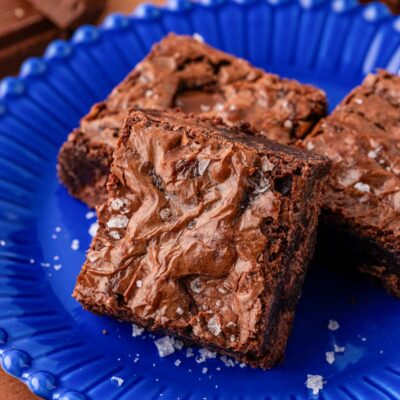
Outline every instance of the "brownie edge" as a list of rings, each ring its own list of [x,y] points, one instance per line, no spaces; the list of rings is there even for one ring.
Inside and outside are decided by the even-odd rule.
[[[109,179],[107,200],[98,209],[99,228],[78,278],[73,296],[88,310],[138,324],[152,331],[174,335],[189,343],[196,344],[235,358],[254,367],[270,368],[282,360],[307,266],[313,251],[321,197],[321,189],[330,167],[329,159],[291,147],[281,145],[243,130],[249,128],[228,127],[218,119],[210,120],[173,111],[144,110],[132,112],[126,122],[117,145]]]
[[[323,210],[321,217],[321,243],[324,247],[323,252],[331,258],[333,248],[336,254],[333,259],[347,266],[358,266],[362,271],[379,278],[390,293],[400,297],[400,104],[400,77],[382,70],[374,74],[369,74],[361,85],[353,90],[337,107],[332,114],[318,124],[302,146],[328,156],[334,163],[324,190]]]

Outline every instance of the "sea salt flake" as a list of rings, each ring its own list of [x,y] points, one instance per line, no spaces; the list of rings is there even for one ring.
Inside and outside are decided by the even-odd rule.
[[[154,95],[154,91],[152,90],[146,90],[145,95],[146,98],[149,98],[153,96]]]
[[[339,329],[340,327],[339,323],[335,320],[330,319],[328,323],[328,326],[327,326],[330,331],[335,331]]]
[[[198,33],[194,33],[193,36],[193,38],[199,42],[204,43],[204,39],[203,36],[202,36]]]
[[[193,349],[189,347],[188,349],[187,347],[186,353],[186,357],[189,358],[194,356]]]
[[[244,363],[241,363],[239,364],[240,368],[245,368],[248,366]]]
[[[176,350],[180,350],[184,347],[184,343],[180,340],[178,339],[174,339],[173,342],[173,344]]]
[[[345,351],[345,346],[339,346],[335,344],[334,345],[334,352],[337,353],[344,353]]]
[[[370,150],[367,155],[368,155],[369,158],[374,159],[378,156],[380,151],[381,151],[382,147],[383,146],[377,146],[374,150]]]
[[[179,359],[177,359],[174,363],[175,366],[179,366],[181,364],[181,360]]]
[[[314,144],[312,142],[308,142],[306,148],[307,146],[307,150],[309,151],[312,151],[314,148]]]
[[[185,314],[184,313],[184,311],[182,307],[178,307],[176,310],[176,314],[181,315]]]
[[[99,226],[100,225],[96,222],[95,222],[91,224],[89,228],[88,232],[91,237],[94,237],[96,234],[98,230]]]
[[[107,227],[110,228],[119,228],[123,229],[124,228],[128,225],[129,221],[129,218],[123,215],[119,215],[112,217],[107,223]]]
[[[216,103],[214,106],[214,110],[218,112],[220,112],[224,110],[224,105],[221,103]]]
[[[35,262],[36,261],[32,258],[29,260],[30,264],[34,264]]]
[[[73,239],[71,245],[71,249],[75,251],[79,249],[80,244],[78,239]]]
[[[262,167],[262,171],[264,172],[268,172],[273,170],[275,166],[274,165],[268,158],[268,157],[263,156],[261,160]]]
[[[109,235],[116,240],[120,240],[121,238],[121,236],[118,231],[111,231],[110,230]]]
[[[165,357],[170,355],[174,353],[175,349],[173,345],[173,340],[170,336],[165,336],[154,341],[154,342],[156,346],[160,357]]]
[[[161,209],[159,213],[162,220],[165,221],[169,220],[172,214],[170,208],[163,208],[165,209]]]
[[[227,328],[232,328],[236,327],[236,323],[232,321],[229,321],[226,325]]]
[[[356,104],[361,105],[363,104],[363,99],[359,98],[355,98],[354,101]]]
[[[114,375],[111,379],[111,381],[115,382],[119,388],[124,382],[124,380],[122,378],[115,376]]]
[[[43,262],[42,261],[41,266],[45,268],[50,268],[51,264],[50,266],[50,263],[47,263]]]
[[[236,111],[237,109],[237,105],[233,104],[232,103],[229,107],[229,110],[232,111]]]
[[[144,333],[144,328],[140,327],[135,324],[132,324],[132,337],[136,337],[142,335],[143,331]]]
[[[220,359],[224,364],[227,367],[234,367],[235,364],[234,364],[233,360],[224,355],[220,357]]]
[[[58,235],[54,234],[53,235],[52,233],[51,238],[54,240],[58,238]]]
[[[204,367],[202,369],[202,373],[205,374],[208,372],[208,368]]]
[[[230,338],[230,342],[235,342],[236,338],[235,335],[231,335]]]
[[[59,233],[60,231],[61,233],[62,228],[60,226],[56,226],[58,227],[55,227],[55,231]]]
[[[6,247],[6,241],[4,240],[0,240],[0,246],[4,247],[5,245]]]
[[[124,205],[124,200],[120,198],[116,198],[111,201],[111,208],[116,211],[120,210]]]
[[[335,353],[332,351],[330,351],[325,353],[326,359],[326,360],[329,364],[333,364],[335,360]]]
[[[136,282],[136,286],[137,288],[141,288],[143,284],[142,280],[137,280]]]
[[[88,211],[85,216],[86,219],[91,219],[95,217],[96,216],[96,212],[92,211]]]
[[[55,255],[53,258],[54,261],[57,261],[61,258],[57,255]]]
[[[367,342],[367,338],[363,337],[361,337],[361,341],[365,342],[366,340]]]
[[[203,289],[201,281],[199,277],[198,277],[191,281],[190,286],[191,290],[196,293],[201,293]]]
[[[361,192],[370,192],[370,186],[367,184],[361,182],[357,182],[354,186],[354,188]]]
[[[288,129],[292,129],[293,127],[293,122],[290,120],[285,120],[284,125],[284,127]]]
[[[209,112],[210,110],[210,106],[208,105],[202,105],[204,104],[200,105],[200,108],[202,112]]]
[[[198,172],[201,177],[207,169],[210,163],[210,160],[206,160],[202,159],[203,160],[199,160],[198,165]]]
[[[214,335],[217,336],[219,335],[221,331],[221,327],[218,316],[214,315],[208,322],[207,326],[209,331]]]
[[[54,270],[58,271],[62,268],[62,264],[55,264],[53,268],[54,268]]]
[[[187,229],[190,230],[194,229],[194,228],[196,225],[196,221],[190,221],[187,226]]]
[[[199,351],[199,356],[196,357],[196,361],[198,364],[201,363],[205,362],[208,359],[214,359],[217,357],[217,353],[215,352],[213,352],[205,348],[200,348]]]
[[[312,390],[313,395],[318,395],[319,391],[323,389],[323,387],[326,382],[321,375],[312,375],[308,374],[307,376],[307,380],[305,384],[308,389]]]
[[[221,300],[217,300],[215,304],[217,308],[220,308],[222,303]]]

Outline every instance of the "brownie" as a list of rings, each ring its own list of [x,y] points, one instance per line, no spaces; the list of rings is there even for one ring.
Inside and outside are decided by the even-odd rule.
[[[345,258],[349,259],[364,271],[380,278],[389,292],[400,297],[400,77],[380,70],[376,75],[371,74],[367,76],[362,85],[356,88],[343,100],[329,117],[319,123],[313,132],[302,145],[332,159],[333,165],[324,193],[321,233],[327,248],[345,250]]]
[[[326,114],[327,106],[325,94],[316,88],[266,73],[252,66],[247,62],[210,47],[195,38],[170,34],[154,47],[150,53],[109,96],[107,100],[94,106],[88,115],[83,118],[79,127],[68,138],[60,152],[58,170],[60,178],[71,194],[91,206],[101,204],[106,198],[105,186],[113,153],[119,134],[123,122],[132,108],[171,108],[180,107],[183,111],[203,114],[210,117],[218,116],[223,118],[225,122],[233,124],[242,121],[250,122],[254,128],[269,138],[287,144],[304,137],[319,119]]]
[[[175,335],[188,343],[197,344],[233,357],[254,367],[269,368],[282,359],[309,259],[312,255],[321,200],[321,189],[330,166],[329,159],[292,147],[285,146],[253,134],[247,126],[229,127],[217,119],[213,121],[171,110],[132,111],[126,122],[116,148],[107,187],[108,198],[98,209],[99,227],[77,281],[73,296],[88,310],[138,324],[152,331]]]

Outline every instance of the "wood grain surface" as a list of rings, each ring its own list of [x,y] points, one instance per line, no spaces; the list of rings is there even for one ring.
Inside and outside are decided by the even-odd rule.
[[[14,378],[4,373],[0,367],[0,400],[36,400],[39,398],[32,394],[26,387],[26,386]],[[135,7],[135,6],[141,2],[140,0],[109,0],[107,8],[104,13],[103,17],[109,13],[116,11],[120,12],[127,13],[131,12]],[[160,0],[153,0],[152,2],[161,4],[164,1]]]

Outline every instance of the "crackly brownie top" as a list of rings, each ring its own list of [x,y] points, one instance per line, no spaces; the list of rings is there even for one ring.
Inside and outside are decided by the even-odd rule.
[[[277,140],[282,143],[291,143],[307,134],[319,118],[326,114],[326,98],[323,92],[309,85],[303,85],[296,81],[284,79],[251,66],[248,62],[215,49],[189,36],[180,36],[170,34],[154,47],[150,53],[127,77],[120,85],[116,87],[107,100],[94,107],[89,115],[82,121],[81,130],[88,133],[93,139],[103,141],[115,145],[118,135],[118,129],[127,115],[128,110],[134,107],[145,108],[172,108],[179,107],[186,112],[192,112],[221,117],[228,123],[243,121],[251,123],[254,128],[269,138]]]
[[[382,236],[396,238],[397,244],[400,233],[400,77],[380,70],[376,75],[368,75],[361,86],[353,90],[335,110],[332,115],[320,123],[308,139],[305,146],[331,158],[334,163],[325,191],[324,206],[358,225],[382,232]]]
[[[98,210],[99,228],[77,283],[74,295],[85,303],[102,305],[113,315],[132,315],[142,324],[193,335],[201,341],[236,350],[259,351],[264,339],[259,336],[271,322],[276,311],[276,299],[283,283],[285,250],[292,242],[299,215],[296,200],[297,193],[308,189],[309,179],[318,179],[327,173],[329,162],[323,158],[298,149],[286,147],[227,127],[217,120],[211,122],[171,111],[159,112],[154,110],[144,113],[136,111],[128,117],[115,153],[108,186],[109,198]]]

